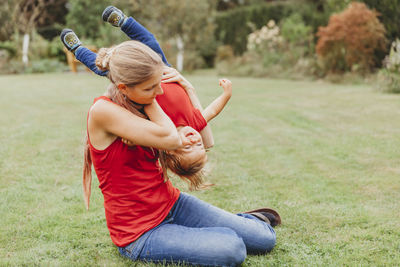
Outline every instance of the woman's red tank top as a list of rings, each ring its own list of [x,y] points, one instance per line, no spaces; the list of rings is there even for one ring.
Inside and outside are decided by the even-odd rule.
[[[158,162],[158,150],[140,146],[127,146],[118,138],[104,150],[99,150],[93,147],[88,137],[92,161],[99,181],[99,187],[103,193],[104,199],[105,216],[112,241],[119,247],[124,247],[132,242],[145,232],[155,227],[163,221],[178,198],[180,193],[178,189],[172,186],[171,181],[164,182],[162,170]],[[95,99],[94,103],[100,99],[112,102],[109,98],[102,96]]]

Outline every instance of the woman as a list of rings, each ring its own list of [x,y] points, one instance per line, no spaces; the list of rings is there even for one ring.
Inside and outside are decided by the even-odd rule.
[[[158,262],[183,262],[196,265],[234,266],[243,262],[248,253],[264,253],[271,250],[275,244],[276,238],[275,233],[267,218],[261,220],[251,214],[241,214],[235,215],[210,205],[173,187],[170,181],[164,182],[163,173],[158,163],[158,154],[156,149],[173,150],[182,147],[182,142],[174,125],[155,100],[156,95],[162,93],[160,85],[163,69],[162,60],[156,53],[146,46],[135,41],[127,41],[110,50],[99,53],[98,60],[104,70],[108,70],[111,83],[109,93],[117,90],[126,98],[136,103],[144,105],[144,111],[150,120],[143,118],[114,103],[108,97],[101,97],[96,99],[88,114],[87,130],[90,147],[90,156],[99,180],[104,199],[106,219],[111,238],[118,247],[121,254],[135,260],[142,260]],[[133,142],[136,146],[131,148],[123,144],[120,137]]]

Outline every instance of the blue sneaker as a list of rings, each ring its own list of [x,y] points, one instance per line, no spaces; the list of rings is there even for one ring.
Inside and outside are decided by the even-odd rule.
[[[121,27],[126,17],[122,11],[117,8],[113,6],[109,6],[107,7],[106,7],[102,14],[102,17],[103,21],[108,22],[112,25],[116,27]]]
[[[72,29],[63,29],[60,35],[61,40],[64,45],[69,51],[74,52],[82,43]]]

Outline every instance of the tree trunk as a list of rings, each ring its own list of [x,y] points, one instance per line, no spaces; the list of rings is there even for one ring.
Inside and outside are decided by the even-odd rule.
[[[30,37],[28,33],[26,33],[24,34],[23,43],[23,51],[22,60],[24,65],[27,66],[29,61],[28,56],[29,45]]]
[[[178,48],[177,59],[177,69],[180,73],[183,69],[184,57],[184,43],[182,38],[179,34],[176,38],[177,48]]]

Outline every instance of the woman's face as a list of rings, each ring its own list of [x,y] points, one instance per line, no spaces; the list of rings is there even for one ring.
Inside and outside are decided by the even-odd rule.
[[[206,153],[201,136],[198,131],[188,126],[178,128],[178,133],[181,139],[183,147],[179,149],[170,152],[170,153],[179,155],[181,159],[181,164],[188,166],[188,165],[198,161],[206,161],[207,157]]]
[[[151,104],[157,95],[163,94],[163,91],[161,87],[161,82],[163,70],[161,67],[159,71],[158,69],[153,76],[149,79],[132,87],[126,86],[124,93],[129,99],[136,103],[145,105],[147,104]]]

